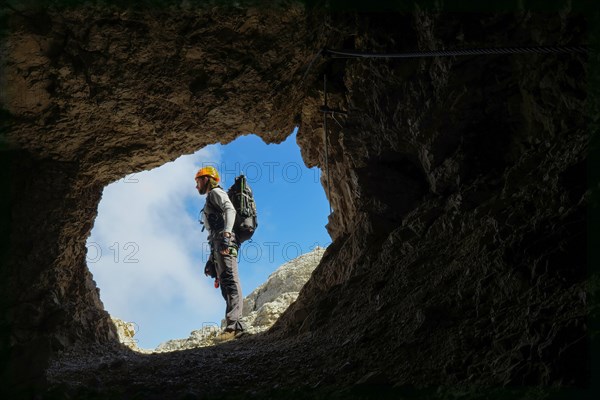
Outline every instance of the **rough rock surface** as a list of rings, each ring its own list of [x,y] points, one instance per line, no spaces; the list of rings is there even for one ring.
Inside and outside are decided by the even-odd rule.
[[[110,317],[117,330],[119,342],[132,350],[137,351],[143,351],[137,346],[137,341],[134,337],[136,332],[135,323],[127,322],[113,316]]]
[[[3,298],[1,329],[7,337],[0,348],[8,362],[1,375],[9,382],[2,389],[47,390],[56,397],[166,398],[255,395],[292,397],[305,393],[362,397],[376,388],[396,397],[491,397],[526,398],[577,393],[597,381],[590,376],[590,344],[597,335],[599,281],[596,254],[585,223],[598,224],[598,176],[592,156],[599,150],[589,133],[598,131],[598,105],[594,84],[598,82],[597,11],[570,2],[536,12],[520,1],[518,10],[445,10],[442,2],[433,7],[411,6],[398,12],[339,12],[332,1],[329,9],[284,3],[264,10],[245,6],[196,8],[186,1],[170,7],[74,6],[67,8],[1,6],[1,16],[9,28],[2,42],[2,135],[2,176],[10,195],[2,197],[4,219],[2,248],[6,261],[0,276]],[[334,240],[297,299],[268,332],[215,347],[153,355],[137,354],[117,346],[117,332],[103,308],[85,262],[85,241],[93,223],[103,186],[129,173],[150,168],[214,142],[226,143],[251,130],[270,142],[280,142],[295,123],[300,125],[298,140],[305,162],[329,171],[323,182],[333,207],[328,228]],[[374,52],[541,45],[591,45],[590,54],[532,54],[431,58],[406,60],[317,58],[303,81],[302,77],[314,55],[324,46]],[[323,146],[323,75],[328,77],[328,106],[349,112],[330,118],[327,146]]]
[[[28,386],[42,379],[50,355],[61,349],[83,343],[109,343],[117,340],[116,332],[98,297],[96,286],[86,266],[86,240],[92,227],[104,186],[130,173],[152,168],[213,143],[227,143],[243,133],[256,132],[269,142],[280,142],[293,130],[294,107],[298,107],[301,92],[294,90],[301,77],[300,69],[310,61],[303,42],[302,8],[296,4],[268,7],[216,7],[209,3],[201,7],[182,1],[167,6],[138,3],[134,6],[47,3],[30,2],[26,4],[1,4],[0,15],[6,33],[0,44],[3,56],[0,82],[3,175],[10,196],[4,198],[7,267],[2,269],[2,293],[6,295],[2,325],[7,335],[4,358],[11,359],[5,372],[9,381],[23,381],[22,377],[31,376]]]
[[[302,255],[284,264],[275,270],[264,283],[244,298],[242,322],[246,329],[246,333],[252,335],[267,331],[283,313],[296,299],[300,290],[306,283],[321,259],[325,249],[318,247],[312,251]],[[210,325],[191,332],[189,337],[185,339],[173,339],[159,344],[153,352],[168,352],[216,345],[215,339],[220,330],[218,326]],[[119,331],[121,343],[131,342],[130,338],[124,342]],[[222,324],[226,323],[223,319]]]
[[[216,345],[215,339],[220,331],[219,327],[215,325],[209,325],[197,330],[193,330],[190,334],[188,338],[182,339],[172,339],[159,344],[152,352],[157,353],[169,352],[211,346]]]
[[[243,312],[243,322],[248,328],[249,333],[257,333],[267,331],[279,317],[296,299],[300,290],[307,282],[320,261],[326,249],[318,247],[312,251],[302,255],[284,264],[271,274],[267,280],[244,299]]]

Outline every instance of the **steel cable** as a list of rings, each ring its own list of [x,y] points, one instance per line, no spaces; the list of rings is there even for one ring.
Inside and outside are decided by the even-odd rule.
[[[417,52],[395,53],[373,53],[354,51],[323,49],[321,53],[324,55],[329,55],[333,58],[408,58],[431,57],[454,56],[485,55],[519,54],[534,53],[540,54],[565,53],[585,53],[589,50],[584,46],[536,46],[532,47],[520,47],[488,48],[459,49],[449,50],[436,50]]]

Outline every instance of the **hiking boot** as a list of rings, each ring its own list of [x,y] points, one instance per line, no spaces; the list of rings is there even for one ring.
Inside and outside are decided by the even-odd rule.
[[[243,330],[239,330],[235,331],[235,339],[238,339],[245,336],[249,335],[250,334]]]
[[[236,335],[236,331],[225,331],[215,337],[214,341],[218,343],[221,343],[235,339]]]

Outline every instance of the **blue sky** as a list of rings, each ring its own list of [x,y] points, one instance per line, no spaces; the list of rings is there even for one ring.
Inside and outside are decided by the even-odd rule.
[[[301,158],[295,131],[283,143],[266,145],[257,135],[243,136],[226,145],[211,145],[152,170],[133,174],[107,186],[104,190],[93,229],[87,243],[87,263],[100,290],[100,297],[109,314],[136,324],[138,345],[143,348],[153,348],[166,340],[187,337],[192,330],[199,329],[206,324],[219,324],[224,314],[225,304],[218,289],[214,289],[211,279],[204,276],[203,269],[208,253],[206,232],[202,232],[197,218],[205,200],[195,189],[194,174],[201,166],[210,165],[217,167],[222,177],[222,186],[227,190],[239,173],[244,172],[253,190],[258,210],[259,226],[251,243],[244,243],[240,252],[239,269],[244,297],[263,283],[278,266],[318,246],[325,247],[331,242],[325,228],[329,207],[320,180],[320,169],[307,169]]]

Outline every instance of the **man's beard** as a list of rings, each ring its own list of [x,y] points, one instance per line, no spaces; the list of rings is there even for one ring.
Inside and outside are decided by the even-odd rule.
[[[208,187],[206,184],[205,186],[199,189],[198,188],[199,194],[203,195],[207,193],[207,189]]]

